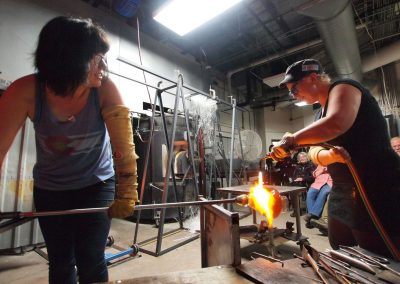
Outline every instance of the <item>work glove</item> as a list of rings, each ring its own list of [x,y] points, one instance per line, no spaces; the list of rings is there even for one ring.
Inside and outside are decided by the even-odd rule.
[[[108,211],[108,214],[110,218],[125,218],[133,215],[135,205],[136,201],[132,199],[118,198],[113,201]]]
[[[290,156],[290,152],[288,152],[296,146],[293,134],[289,133],[285,133],[285,134],[282,138],[278,143],[277,145],[272,148],[272,152],[270,154],[271,158],[277,161],[283,160],[284,159],[289,156]]]
[[[117,105],[106,108],[102,110],[102,115],[108,130],[113,150],[113,157],[115,168],[115,173],[117,182],[116,191],[116,199],[111,205],[108,211],[109,217],[114,218],[114,217],[123,218],[130,216],[133,214],[135,204],[138,200],[137,185],[137,165],[136,161],[138,157],[135,152],[135,146],[133,140],[133,133],[129,109],[122,105]]]

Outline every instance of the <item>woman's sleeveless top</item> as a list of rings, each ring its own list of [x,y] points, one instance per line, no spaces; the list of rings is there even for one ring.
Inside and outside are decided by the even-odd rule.
[[[66,122],[61,122],[57,120],[50,110],[45,95],[40,87],[36,95],[34,124],[37,156],[37,161],[33,170],[33,174],[35,186],[45,189],[52,190],[63,190],[83,188],[107,179],[114,175],[112,155],[110,140],[104,121],[101,114],[97,89],[91,89],[86,105],[82,111],[70,121]]]

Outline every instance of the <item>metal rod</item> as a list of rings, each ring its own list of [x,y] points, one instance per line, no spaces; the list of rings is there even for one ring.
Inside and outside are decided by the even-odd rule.
[[[110,207],[101,207],[97,208],[93,208],[77,209],[54,211],[32,212],[0,212],[0,219],[7,219],[27,217],[29,218],[49,216],[68,215],[82,214],[103,212],[107,211]],[[177,202],[169,203],[151,204],[147,204],[139,205],[135,206],[134,210],[144,210],[148,209],[169,208],[189,206],[194,206],[209,205],[218,204],[233,203],[237,201],[237,198],[230,198],[232,199],[213,200],[197,201]]]

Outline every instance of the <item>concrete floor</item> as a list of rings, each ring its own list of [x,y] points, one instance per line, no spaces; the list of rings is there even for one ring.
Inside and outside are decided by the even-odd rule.
[[[200,238],[193,241],[158,257],[143,253],[139,253],[138,256],[114,263],[109,266],[109,277],[110,281],[114,281],[122,279],[129,279],[138,277],[156,275],[164,273],[201,268]],[[39,284],[48,282],[47,278],[48,268],[47,261],[34,251],[30,251],[22,255],[0,255],[0,283],[21,284],[32,283]],[[114,219],[112,222],[112,227],[110,235],[114,237],[116,246],[126,249],[132,245],[134,235],[135,223],[124,220]],[[185,220],[185,226],[189,230],[163,238],[162,251],[170,246],[181,242],[186,238],[193,236],[199,228],[199,216]],[[304,221],[302,218],[302,233],[309,238],[311,245],[320,251],[324,251],[330,247],[327,237],[322,235],[318,229],[309,229],[304,227]],[[241,250],[242,262],[249,261],[248,255],[252,252],[268,253],[265,244],[254,244],[242,239],[241,242]],[[291,256],[293,252],[300,254],[299,247],[295,242],[286,240],[278,237],[275,241],[278,251],[283,256]],[[138,242],[141,242],[157,235],[157,228],[151,224],[140,224],[138,238]],[[295,222],[295,218],[289,216],[289,212],[283,212],[280,216],[274,220],[274,227],[279,228],[285,228],[286,221]],[[164,233],[180,227],[178,223],[173,222],[165,224]],[[240,220],[240,226],[252,224],[252,216],[248,216]],[[143,247],[155,252],[155,243],[151,243]],[[114,253],[119,251],[113,248],[108,248],[107,252]],[[261,216],[257,216],[257,221],[263,220]]]

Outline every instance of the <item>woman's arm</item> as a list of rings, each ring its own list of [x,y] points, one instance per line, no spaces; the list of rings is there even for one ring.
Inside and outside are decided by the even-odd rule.
[[[31,75],[19,79],[10,85],[0,99],[0,131],[1,135],[0,144],[0,167],[16,135],[28,116],[33,118],[34,102],[35,78]]]
[[[301,145],[304,144],[313,144],[325,142],[335,138],[346,132],[353,124],[356,118],[361,101],[361,93],[359,89],[347,84],[339,84],[331,90],[328,101],[328,107],[326,116],[293,134],[295,144]]]
[[[104,109],[108,107],[119,105],[124,105],[124,103],[120,93],[114,82],[109,78],[106,78],[99,89],[100,105],[101,109]]]
[[[135,146],[133,140],[133,134],[130,113],[128,107],[124,106],[121,96],[114,83],[108,79],[100,89],[102,111],[101,112],[109,134],[113,150],[113,156],[118,184],[116,188],[116,198],[110,207],[108,212],[110,217],[118,217],[123,218],[132,215],[135,204],[138,200],[137,185],[137,165],[136,161],[138,157],[135,152]]]

